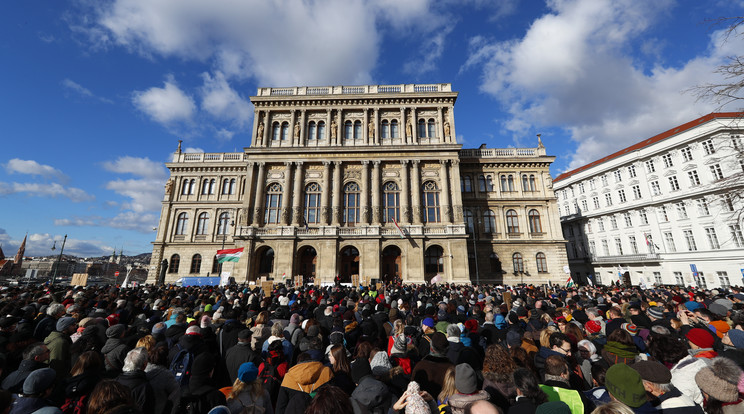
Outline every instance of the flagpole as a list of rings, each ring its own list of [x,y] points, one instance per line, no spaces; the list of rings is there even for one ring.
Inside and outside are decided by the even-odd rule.
[[[228,226],[229,225],[234,225],[234,221],[230,222],[228,221],[229,219],[229,215],[228,218],[224,220],[223,231],[222,245],[221,250],[224,250]],[[219,272],[218,277],[222,278],[222,262],[220,262],[219,265]]]

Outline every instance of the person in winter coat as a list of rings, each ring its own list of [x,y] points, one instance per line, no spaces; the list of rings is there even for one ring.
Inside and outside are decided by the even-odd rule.
[[[129,348],[123,340],[126,330],[126,325],[118,324],[108,328],[106,331],[107,340],[101,351],[104,357],[104,364],[106,372],[110,373],[111,377],[122,371],[124,360],[128,352]]]
[[[33,336],[40,341],[42,341],[55,330],[57,322],[65,315],[66,311],[64,305],[57,303],[51,303],[46,310],[46,315],[43,319],[39,321],[34,330]]]
[[[64,385],[65,397],[65,401],[61,408],[67,412],[77,412],[75,409],[84,414],[87,410],[88,397],[97,384],[103,379],[103,362],[100,354],[94,351],[86,351],[77,360],[70,373],[71,377],[66,380]]]
[[[517,368],[517,366],[507,349],[498,344],[488,345],[485,359],[483,363],[483,384],[482,389],[489,394],[489,401],[496,405],[506,412],[511,404],[515,399],[517,395],[515,385],[513,381],[513,375]]]
[[[269,314],[267,311],[263,311],[258,314],[256,319],[255,324],[253,328],[251,328],[253,332],[252,339],[252,348],[256,351],[260,352],[263,346],[263,342],[271,335],[271,331],[268,325],[269,321]]]
[[[447,357],[453,364],[457,363],[461,352],[465,347],[460,339],[461,331],[457,324],[451,324],[446,327],[447,337],[449,344],[447,352]]]
[[[232,348],[238,341],[238,334],[246,327],[236,319],[234,310],[230,309],[225,311],[223,317],[226,319],[220,328],[217,334],[217,340],[220,352],[220,355],[225,356],[228,349]]]
[[[42,368],[31,373],[24,382],[22,393],[20,397],[14,402],[9,414],[26,414],[38,412],[45,414],[55,414],[62,413],[60,409],[52,405],[47,398],[51,395],[53,389],[55,384],[56,374],[54,370],[50,368]]]
[[[652,357],[668,366],[672,375],[671,384],[675,386],[681,393],[687,395],[697,404],[702,406],[704,398],[699,388],[695,382],[695,374],[707,365],[707,359],[696,358],[690,355],[684,342],[672,336],[660,336],[651,343],[650,349]]]
[[[300,324],[303,318],[297,313],[293,313],[289,319],[289,323],[285,329],[283,333],[285,337],[291,344],[295,349],[298,345],[300,340],[304,335],[304,331],[301,329]]]
[[[351,371],[352,379],[357,386],[350,396],[359,402],[368,409],[370,414],[382,414],[387,413],[389,408],[393,405],[392,395],[386,385],[373,377],[370,365],[366,360],[362,359],[357,361],[353,366]]]
[[[185,395],[182,395],[182,401],[184,396],[192,397],[199,400],[201,406],[210,408],[220,405],[224,405],[226,402],[225,395],[216,387],[212,378],[216,360],[209,352],[204,352],[195,357],[192,367],[188,388]]]
[[[258,369],[253,362],[246,362],[240,366],[237,374],[237,378],[233,385],[230,393],[227,398],[227,406],[232,414],[241,414],[245,408],[258,407],[263,409],[264,414],[273,414],[273,409],[269,392],[263,388],[263,383],[259,378],[257,381]]]
[[[635,360],[635,358],[639,353],[630,334],[625,330],[621,328],[613,331],[607,336],[607,343],[603,348],[601,352],[602,357],[609,366],[619,363],[632,364]]]
[[[168,350],[165,343],[158,343],[148,353],[148,363],[145,369],[145,374],[153,389],[155,398],[155,413],[170,413],[173,408],[178,404],[181,396],[181,388],[174,375],[166,364],[168,364],[167,358]]]
[[[449,397],[448,404],[453,414],[464,414],[466,406],[476,401],[484,400],[488,400],[489,395],[486,391],[478,389],[477,382],[477,377],[474,369],[469,365],[464,363],[456,366],[455,371],[455,383],[456,393]]]
[[[711,360],[709,365],[699,371],[695,376],[695,381],[701,390],[705,398],[704,406],[707,413],[715,413],[732,414],[744,412],[744,401],[739,392],[738,385],[742,377],[742,370],[732,361],[726,358],[720,357]]]
[[[231,383],[234,383],[237,378],[239,369],[242,364],[248,362],[258,363],[257,354],[251,349],[251,338],[253,331],[249,329],[242,329],[238,335],[238,343],[227,350],[225,357],[225,362],[227,370]]]
[[[183,349],[192,354],[196,357],[207,350],[207,349],[201,334],[201,327],[194,325],[188,328],[183,336],[179,339],[177,344],[170,348],[169,356],[169,362],[170,364],[182,349]]]
[[[325,366],[320,362],[312,360],[308,353],[303,353],[298,356],[298,360],[297,364],[290,368],[284,376],[278,395],[275,412],[278,414],[284,414],[290,403],[295,397],[302,398],[311,397],[324,384],[330,381],[333,375],[331,369]],[[306,405],[302,407],[304,412]]]
[[[77,327],[77,323],[75,319],[71,317],[64,317],[57,320],[56,328],[57,330],[49,334],[44,341],[50,352],[49,360],[50,367],[56,371],[58,379],[66,377],[69,372],[71,364],[70,355],[70,350],[72,343],[70,337],[75,331]]]
[[[330,383],[342,389],[347,395],[351,395],[355,388],[355,384],[351,377],[351,370],[346,350],[342,344],[336,344],[331,349],[329,355],[329,360],[333,373],[333,377]]]
[[[39,369],[48,367],[47,362],[49,360],[50,350],[44,343],[38,342],[27,347],[23,353],[23,358],[18,369],[12,372],[4,379],[0,385],[3,389],[9,391],[14,394],[21,394],[24,382],[31,372]]]
[[[537,407],[542,404],[548,401],[548,397],[539,386],[537,377],[533,372],[525,368],[518,368],[513,375],[517,395],[514,403],[508,409],[507,414],[535,414]]]
[[[155,397],[154,390],[150,383],[144,370],[147,364],[148,354],[146,348],[140,347],[132,350],[127,353],[122,370],[123,372],[115,379],[119,383],[126,386],[131,390],[132,398],[136,406],[145,414],[155,413]]]
[[[704,414],[703,409],[687,396],[683,394],[671,384],[672,375],[669,369],[659,362],[647,360],[635,363],[631,367],[640,374],[644,387],[649,394],[653,395],[652,405],[658,410],[664,412],[678,414]]]
[[[285,338],[283,326],[279,323],[275,323],[271,328],[271,335],[263,344],[261,351],[261,355],[265,356],[268,350],[269,344],[275,341],[279,341],[282,343],[285,354],[289,360],[292,360],[292,356],[294,351],[294,348],[289,340]]]
[[[450,366],[454,366],[446,356],[448,346],[448,342],[444,334],[437,332],[432,335],[432,342],[430,348],[429,354],[416,364],[412,371],[411,379],[419,384],[422,390],[426,391],[433,396],[439,395],[443,385],[445,372]]]

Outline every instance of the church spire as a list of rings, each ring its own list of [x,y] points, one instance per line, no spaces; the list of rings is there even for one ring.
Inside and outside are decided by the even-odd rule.
[[[14,259],[14,264],[19,265],[22,263],[23,257],[25,253],[25,250],[27,238],[27,233],[22,242]]]

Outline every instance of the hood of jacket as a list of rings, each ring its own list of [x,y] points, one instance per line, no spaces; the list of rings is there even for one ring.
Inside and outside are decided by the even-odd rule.
[[[66,396],[71,397],[78,397],[84,395],[89,394],[102,378],[98,373],[92,372],[85,372],[81,374],[70,378],[66,379],[65,392]]]
[[[371,376],[366,376],[365,375],[352,393],[352,397],[368,408],[373,409],[385,403],[389,396],[389,389],[385,384]]]
[[[122,340],[117,338],[109,338],[101,350],[102,353],[106,354],[113,351],[117,348],[121,346],[126,346]]]
[[[316,390],[321,386],[330,380],[333,376],[331,369],[316,361],[306,361],[298,364],[291,368],[286,374],[282,382],[282,386],[291,389],[304,392],[308,394]]]
[[[456,393],[449,397],[448,404],[453,408],[459,409],[463,409],[469,404],[476,401],[482,400],[486,400],[490,397],[487,392],[483,390],[480,390],[473,394],[464,394]]]

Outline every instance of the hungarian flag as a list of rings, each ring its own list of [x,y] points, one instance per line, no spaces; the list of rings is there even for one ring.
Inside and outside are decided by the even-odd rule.
[[[242,255],[244,248],[237,249],[226,249],[217,251],[217,258],[219,263],[230,262],[238,262],[241,255]]]
[[[566,287],[568,287],[569,288],[574,286],[574,283],[571,276],[569,274],[568,280],[567,278],[567,283]]]
[[[401,228],[399,226],[395,218],[396,217],[392,217],[393,221],[394,224],[400,234],[401,239],[402,238],[405,238],[405,235]]]

